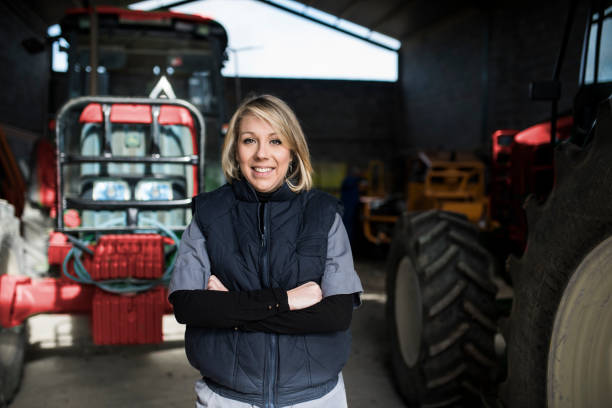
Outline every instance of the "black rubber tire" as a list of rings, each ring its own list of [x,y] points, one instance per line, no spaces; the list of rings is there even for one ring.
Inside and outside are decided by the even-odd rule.
[[[23,373],[24,359],[27,338],[25,324],[12,328],[0,328],[0,407],[6,406],[14,397],[20,386]],[[4,200],[0,200],[0,245],[0,274],[21,274],[23,270],[23,245],[19,232],[19,221],[14,215],[14,211],[11,205]]]
[[[478,242],[476,228],[461,215],[433,210],[402,217],[397,224],[387,263],[387,323],[391,347],[391,365],[396,386],[408,405],[412,407],[479,406],[480,394],[489,392],[496,377],[497,367],[494,345],[494,337],[497,331],[495,305],[496,286],[492,282],[494,261]],[[405,291],[404,273],[418,285],[417,291]],[[422,310],[406,320],[406,301],[413,303],[410,308]],[[407,342],[399,338],[408,331],[416,338]],[[411,343],[412,353],[403,353],[401,348]],[[419,320],[421,328],[413,329],[413,320]]]
[[[16,327],[7,329],[0,327],[0,407],[4,407],[12,401],[18,390],[23,376],[23,371],[25,351],[27,339],[26,330],[24,324]]]
[[[527,248],[521,259],[510,258],[508,264],[514,285],[514,299],[509,320],[500,325],[507,344],[508,372],[506,381],[501,386],[501,398],[507,407],[527,408],[547,406],[547,370],[552,330],[561,299],[570,280],[583,259],[597,246],[612,235],[612,127],[611,100],[599,107],[598,124],[589,148],[581,149],[569,143],[559,145],[555,152],[556,184],[545,203],[541,205],[529,198],[525,204],[528,226]],[[603,308],[601,313],[610,313],[610,308]]]

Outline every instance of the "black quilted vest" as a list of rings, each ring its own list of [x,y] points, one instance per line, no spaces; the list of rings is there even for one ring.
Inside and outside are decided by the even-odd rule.
[[[253,188],[246,181],[236,181],[212,192],[199,195],[194,204],[196,222],[206,239],[206,247],[210,260],[212,273],[219,277],[230,291],[245,291],[271,287],[277,287],[288,290],[308,281],[321,282],[325,267],[328,233],[340,208],[338,200],[323,192],[312,190],[296,194],[284,185],[272,195],[267,203],[260,203]],[[336,384],[338,375],[348,358],[351,337],[349,331],[303,335],[282,335],[231,330],[197,328],[188,326],[185,337],[187,357],[192,365],[199,370],[209,386],[216,392],[224,396],[265,407],[278,407],[316,399],[330,391]]]

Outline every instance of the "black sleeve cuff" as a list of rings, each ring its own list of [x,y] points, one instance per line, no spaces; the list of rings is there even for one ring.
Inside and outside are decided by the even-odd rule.
[[[275,298],[276,300],[275,309],[276,307],[276,312],[285,312],[290,310],[288,302],[288,296],[286,291],[280,288],[273,288],[272,290]]]

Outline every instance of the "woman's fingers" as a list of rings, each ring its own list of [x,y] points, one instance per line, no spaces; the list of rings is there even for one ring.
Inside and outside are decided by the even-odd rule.
[[[290,310],[300,310],[311,306],[322,300],[322,292],[320,286],[314,282],[308,282],[288,291],[287,293]]]
[[[208,290],[223,291],[228,291],[228,290],[215,275],[211,275],[211,276],[208,281],[207,288]]]

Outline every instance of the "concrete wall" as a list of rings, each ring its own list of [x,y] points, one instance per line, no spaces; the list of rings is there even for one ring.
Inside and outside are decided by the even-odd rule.
[[[473,149],[486,147],[489,136],[493,130],[501,128],[523,128],[550,117],[550,104],[545,102],[533,102],[529,100],[528,85],[531,80],[550,80],[561,41],[566,12],[566,2],[548,1],[537,2],[515,1],[497,2],[488,9],[467,9],[405,39],[400,52],[400,80],[405,109],[403,117],[406,135],[398,140],[398,145],[404,149],[416,148]],[[585,10],[581,5],[578,11],[561,78],[564,88],[559,110],[570,110],[577,84]]]
[[[394,147],[394,137],[399,131],[401,108],[399,88],[396,83],[358,81],[285,79],[241,78],[242,98],[252,93],[257,94],[268,93],[279,97],[284,100],[294,109],[308,140],[313,160],[318,161],[346,162],[353,164],[366,164],[370,158],[385,159],[391,157]],[[229,112],[235,110],[235,80],[227,77],[226,84]]]
[[[2,94],[0,105],[0,126],[2,126],[14,153],[19,158],[24,158],[28,156],[31,145],[36,137],[42,133],[45,126],[45,115],[48,81],[48,52],[29,53],[21,43],[28,38],[36,38],[42,42],[46,33],[46,27],[34,13],[18,1],[0,1],[0,36],[3,40],[0,49],[0,87]]]
[[[551,79],[561,43],[567,11],[567,2],[549,1],[505,3],[491,11],[490,20],[491,30],[489,52],[489,68],[488,131],[503,128],[522,128],[550,118],[550,103],[531,101],[528,94],[528,85],[530,81]],[[559,105],[559,112],[568,111],[572,108],[573,98],[578,89],[578,83],[582,45],[587,12],[585,4],[578,4],[561,75],[562,87],[562,98]]]

